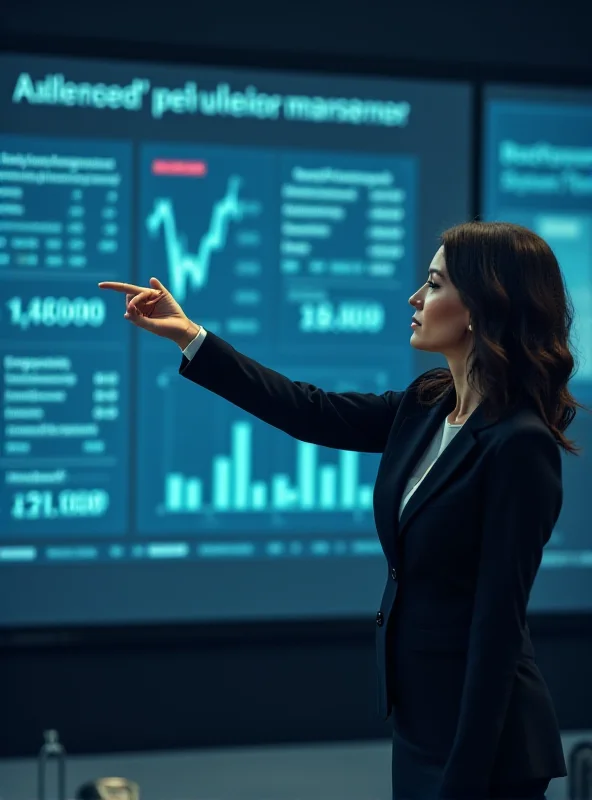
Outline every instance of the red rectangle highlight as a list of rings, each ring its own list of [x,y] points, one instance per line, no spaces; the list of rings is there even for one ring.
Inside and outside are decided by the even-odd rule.
[[[152,163],[152,173],[156,175],[190,177],[204,177],[207,173],[207,165],[205,161],[197,160],[181,160],[155,159]]]

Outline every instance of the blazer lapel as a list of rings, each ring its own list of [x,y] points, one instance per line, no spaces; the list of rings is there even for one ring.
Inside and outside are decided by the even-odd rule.
[[[471,415],[435,462],[429,472],[410,498],[402,512],[398,527],[400,536],[406,527],[419,511],[452,477],[476,445],[475,432],[486,424],[481,405]],[[413,469],[455,405],[455,393],[451,392],[448,396],[429,410],[427,414],[414,414],[404,420],[405,434],[404,448],[405,456],[401,465],[395,494],[397,515],[406,485]]]

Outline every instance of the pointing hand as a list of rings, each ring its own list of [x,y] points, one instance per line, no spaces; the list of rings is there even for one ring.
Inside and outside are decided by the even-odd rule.
[[[124,317],[137,326],[157,335],[175,341],[183,350],[195,337],[199,331],[199,327],[188,318],[172,295],[157,278],[150,278],[150,287],[142,287],[127,283],[106,281],[98,284],[99,288],[124,293],[126,297],[126,309]]]

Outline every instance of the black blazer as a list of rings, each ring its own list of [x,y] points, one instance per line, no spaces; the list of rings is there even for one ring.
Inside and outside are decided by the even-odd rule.
[[[179,373],[297,439],[332,448],[382,454],[374,491],[374,512],[376,527],[387,562],[387,578],[376,626],[380,713],[386,718],[392,711],[395,725],[406,739],[444,767],[441,797],[485,797],[491,786],[567,775],[556,715],[548,690],[536,664],[525,615],[531,588],[562,504],[562,472],[559,445],[533,409],[523,408],[494,423],[487,421],[481,406],[473,412],[405,506],[399,521],[398,508],[411,470],[455,403],[455,390],[429,409],[418,403],[415,380],[405,391],[376,394],[326,392],[305,382],[295,382],[249,358],[209,331],[193,361],[183,358]]]

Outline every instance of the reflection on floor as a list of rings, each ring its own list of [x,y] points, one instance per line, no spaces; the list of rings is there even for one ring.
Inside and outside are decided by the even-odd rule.
[[[374,742],[264,747],[172,753],[148,753],[107,755],[88,757],[69,757],[67,764],[68,798],[74,798],[77,789],[90,779],[111,776],[122,776],[137,782],[140,787],[140,800],[390,800],[390,742],[382,740]],[[35,760],[0,761],[0,800],[36,800],[37,765]],[[548,800],[566,800],[570,797],[592,797],[583,787],[578,787],[583,793],[575,795],[564,778],[552,782],[547,795]],[[592,732],[573,732],[564,736],[566,758],[577,744],[592,742]],[[57,798],[52,781],[53,773],[48,773],[47,798]]]

